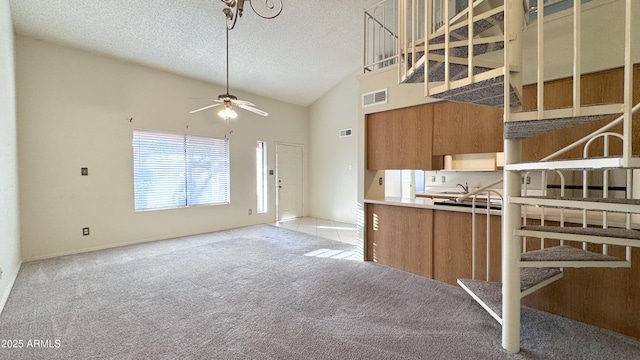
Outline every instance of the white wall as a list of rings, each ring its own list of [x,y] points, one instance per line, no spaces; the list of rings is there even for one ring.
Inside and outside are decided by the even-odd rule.
[[[310,216],[355,224],[356,220],[357,182],[357,138],[362,135],[357,130],[358,108],[358,83],[354,75],[348,77],[318,100],[310,108],[310,131],[309,191],[310,205],[309,212]],[[353,136],[349,137],[339,138],[339,130],[351,127]]]
[[[20,244],[19,221],[17,144],[16,123],[16,105],[14,59],[14,46],[13,29],[8,0],[0,0],[0,266],[2,270],[0,277],[0,312],[2,311],[20,266]]]
[[[213,110],[190,115],[188,111],[207,104],[190,97],[215,97],[224,91],[222,87],[129,63],[16,35],[16,64],[22,247],[22,257],[27,260],[145,241],[175,237],[273,221],[275,217],[273,176],[269,176],[270,208],[268,214],[255,214],[255,144],[257,140],[267,141],[269,151],[269,169],[275,169],[275,142],[282,142],[308,145],[308,109],[249,94],[234,92],[240,98],[250,100],[271,114],[267,119],[239,109],[239,118],[232,123],[230,139],[231,173],[231,204],[134,213],[133,184],[132,130],[137,128],[220,137],[224,136],[224,127]],[[91,227],[91,236],[83,237],[80,231],[84,227]],[[89,177],[80,176],[80,167],[89,167]],[[254,215],[248,215],[248,209],[253,209]]]

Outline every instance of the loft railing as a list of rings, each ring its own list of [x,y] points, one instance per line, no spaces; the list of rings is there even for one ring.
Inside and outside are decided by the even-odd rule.
[[[365,9],[364,16],[364,63],[363,72],[367,72],[377,70],[397,63],[398,39],[398,7],[397,0],[384,0],[368,9]]]

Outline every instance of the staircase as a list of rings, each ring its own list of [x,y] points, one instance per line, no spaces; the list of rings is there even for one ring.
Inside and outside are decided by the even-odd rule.
[[[459,279],[457,283],[503,326],[502,345],[507,351],[518,352],[520,348],[520,299],[562,278],[564,268],[615,268],[631,266],[631,247],[640,247],[640,226],[633,221],[633,214],[640,214],[640,199],[632,199],[633,169],[640,168],[640,158],[634,156],[633,133],[632,115],[640,106],[633,106],[633,86],[631,52],[631,16],[634,0],[625,0],[625,31],[619,36],[625,40],[623,102],[587,106],[581,104],[581,42],[582,1],[573,1],[573,58],[566,61],[573,63],[573,107],[550,110],[545,108],[544,86],[537,86],[537,110],[522,112],[522,46],[535,46],[537,55],[535,69],[537,84],[544,84],[546,70],[544,52],[544,0],[537,1],[536,18],[537,44],[523,44],[524,19],[529,19],[530,1],[514,0],[495,1],[489,0],[457,1],[455,7],[448,6],[449,1],[435,0],[401,0],[399,7],[399,82],[404,83],[424,82],[425,96],[446,100],[504,108],[505,163],[504,170],[504,199],[502,223],[502,283],[473,279]],[[538,134],[617,115],[610,124],[537,162],[521,162],[522,139]],[[577,197],[557,196],[551,196],[545,191],[535,196],[528,196],[521,186],[521,175],[531,172],[540,173],[545,180],[549,172],[581,171],[583,180],[582,197]],[[626,171],[626,198],[611,198],[607,190],[611,171]],[[589,189],[589,180],[601,174],[604,191],[596,196]],[[598,157],[590,157],[588,149],[596,138],[604,140],[603,153]],[[584,147],[584,157],[577,159],[558,159],[564,152],[577,147]],[[620,258],[608,255],[608,245],[626,246],[626,257]],[[609,155],[609,140],[622,142],[622,155]],[[582,219],[580,226],[566,226],[564,219],[566,214]],[[545,216],[552,213],[560,217],[559,225],[545,223]],[[540,224],[528,225],[529,214],[534,209],[539,212],[537,216]],[[539,239],[539,248],[528,251],[527,240]],[[616,124],[622,124],[622,134],[607,132]]]

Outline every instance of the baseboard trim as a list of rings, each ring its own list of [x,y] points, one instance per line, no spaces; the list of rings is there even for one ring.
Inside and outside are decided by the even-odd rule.
[[[20,270],[22,263],[22,261],[20,261],[16,269],[14,269],[13,274],[11,274],[12,277],[9,283],[9,284],[2,295],[2,297],[0,300],[0,313],[1,315],[3,311],[10,294],[12,290]]]

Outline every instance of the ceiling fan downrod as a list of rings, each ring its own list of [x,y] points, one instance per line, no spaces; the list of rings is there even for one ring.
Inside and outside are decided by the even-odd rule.
[[[244,0],[221,0],[227,7],[223,11],[227,19],[227,29],[232,30],[235,26],[238,18],[242,16],[244,9]],[[247,0],[248,1],[253,11],[260,17],[264,19],[273,19],[281,14],[283,7],[282,0],[277,0],[277,4],[272,0],[263,0],[264,4],[263,6],[267,13],[273,13],[273,15],[266,14],[256,9],[256,8],[251,0]]]

